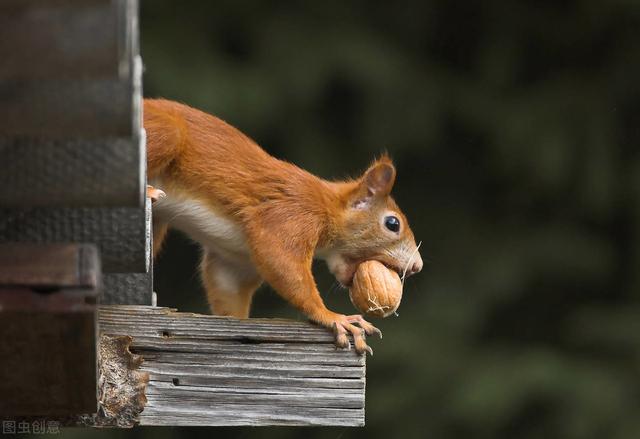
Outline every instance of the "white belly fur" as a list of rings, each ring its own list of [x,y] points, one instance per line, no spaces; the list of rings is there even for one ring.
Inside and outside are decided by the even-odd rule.
[[[170,227],[180,230],[196,241],[211,250],[231,256],[241,257],[250,255],[245,236],[239,225],[229,218],[200,201],[179,193],[166,191],[168,195],[153,204],[153,216],[162,222],[168,223]]]

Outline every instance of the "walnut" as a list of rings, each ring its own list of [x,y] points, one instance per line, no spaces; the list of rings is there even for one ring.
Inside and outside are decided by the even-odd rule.
[[[395,312],[399,306],[402,296],[402,283],[397,273],[389,269],[381,263],[377,261],[372,260],[361,263],[358,267],[353,279],[353,284],[349,293],[351,301],[356,308],[367,316],[374,317],[387,317]]]

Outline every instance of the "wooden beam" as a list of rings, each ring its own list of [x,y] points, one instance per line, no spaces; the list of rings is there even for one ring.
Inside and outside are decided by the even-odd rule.
[[[146,404],[135,420],[138,425],[190,426],[252,425],[315,425],[364,426],[365,358],[352,351],[335,350],[332,333],[309,323],[277,319],[256,319],[242,320],[178,312],[168,308],[120,305],[101,307],[99,314],[101,333],[105,336],[130,336],[132,340],[130,347],[132,353],[143,358],[138,370],[148,373],[146,388]]]

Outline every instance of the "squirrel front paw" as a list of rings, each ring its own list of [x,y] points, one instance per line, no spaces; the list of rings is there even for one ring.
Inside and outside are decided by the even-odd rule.
[[[332,321],[332,326],[335,336],[335,342],[337,347],[345,349],[350,349],[351,345],[347,334],[351,332],[354,342],[355,349],[358,354],[363,354],[368,351],[370,355],[374,355],[371,347],[366,344],[365,335],[372,335],[376,334],[382,339],[382,334],[380,330],[367,321],[360,315],[339,315]]]
[[[146,196],[150,198],[152,202],[152,203],[166,196],[165,192],[150,185],[147,185],[146,194]]]

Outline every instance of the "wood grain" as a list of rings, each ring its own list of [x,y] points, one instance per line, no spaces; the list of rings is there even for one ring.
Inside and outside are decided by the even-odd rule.
[[[128,335],[134,338],[130,350],[144,358],[140,370],[150,373],[146,391],[147,403],[139,418],[139,425],[206,426],[239,425],[315,425],[364,426],[365,358],[352,351],[336,350],[332,333],[309,323],[278,319],[253,319],[245,320],[177,312],[168,308],[118,305],[100,307],[100,327],[103,334]]]

